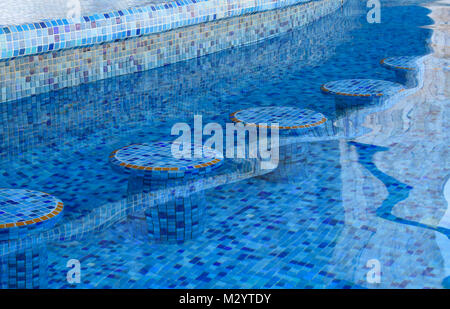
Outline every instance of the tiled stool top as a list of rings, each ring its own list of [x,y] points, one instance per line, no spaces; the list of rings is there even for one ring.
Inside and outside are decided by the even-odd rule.
[[[341,80],[329,82],[321,86],[322,91],[333,94],[338,95],[346,96],[367,97],[372,97],[393,95],[402,91],[404,91],[404,87],[400,84],[387,81],[380,80],[364,79],[350,79],[346,80]]]
[[[10,233],[10,229],[19,230],[31,230],[40,226],[51,227],[61,217],[63,208],[63,203],[58,199],[46,193],[24,189],[0,189],[0,240],[5,240],[5,234]],[[25,234],[20,231],[19,234]]]
[[[417,56],[400,56],[398,57],[391,57],[383,59],[379,62],[383,65],[389,68],[395,69],[408,70],[415,70],[416,68],[416,61],[421,57]]]
[[[326,117],[320,113],[305,109],[301,109],[293,107],[257,107],[236,112],[230,115],[233,122],[241,122],[247,125],[254,125],[258,127],[270,127],[270,124],[274,123],[278,123],[280,129],[288,130],[289,129],[295,129],[308,128],[320,125],[327,121]]]
[[[195,157],[195,150],[202,150],[202,147],[191,144],[190,158],[176,158],[172,153],[172,142],[156,142],[150,143],[136,144],[124,147],[111,153],[110,158],[111,163],[124,169],[129,170],[141,171],[145,173],[154,174],[169,174],[173,177],[184,177],[186,173],[197,173],[201,170],[205,170],[218,167],[223,161],[223,157],[221,153],[213,149],[207,148],[203,148],[203,153],[201,157]]]

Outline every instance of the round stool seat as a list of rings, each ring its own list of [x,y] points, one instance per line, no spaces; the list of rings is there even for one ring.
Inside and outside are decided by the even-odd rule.
[[[63,203],[58,199],[46,193],[24,189],[0,189],[0,241],[22,238],[31,233],[39,232],[52,227],[62,217]]]
[[[139,203],[144,206],[144,210],[141,214],[141,220],[133,220],[144,222],[147,226],[148,234],[154,242],[181,242],[194,238],[202,233],[204,228],[204,217],[206,206],[204,191],[196,192],[183,197],[175,197],[169,196],[160,203],[150,205],[144,195],[155,190],[168,189],[183,185],[187,180],[205,175],[220,166],[223,162],[223,155],[216,150],[191,144],[184,157],[174,151],[182,151],[182,144],[169,142],[154,142],[127,146],[113,152],[110,156],[110,161],[115,168],[119,168],[130,174],[128,185],[128,203]],[[139,217],[139,212],[133,216]]]
[[[403,86],[400,84],[388,81],[368,79],[349,79],[345,80],[341,80],[329,82],[321,86],[321,90],[327,93],[339,96],[362,97],[377,97],[394,95],[405,90]]]
[[[418,69],[416,63],[419,58],[420,60],[420,56],[400,56],[396,57],[390,57],[382,59],[380,62],[382,65],[390,69],[401,70],[414,70]]]
[[[301,136],[309,132],[315,133],[322,126],[327,122],[327,118],[321,113],[307,109],[302,109],[294,107],[284,106],[273,106],[269,107],[256,107],[243,110],[234,113],[230,115],[232,121],[245,124],[247,126],[254,126],[260,128],[270,128],[274,123],[278,123],[280,136],[286,138]],[[286,144],[280,143],[279,152],[279,160],[278,169],[261,177],[269,179],[273,178],[277,171],[283,168],[282,166],[287,165],[304,160],[305,152],[308,147],[308,143],[298,143],[295,142]]]
[[[52,227],[62,218],[63,208],[63,203],[58,199],[46,193],[24,189],[0,189],[0,242],[8,242],[20,239],[36,233],[42,232]],[[15,251],[4,256],[0,256],[0,288],[46,288],[48,283],[47,266],[47,256],[46,245],[43,243],[38,243],[29,248],[19,248]]]
[[[230,115],[232,121],[237,122],[241,122],[246,125],[252,126],[269,128],[274,123],[278,123],[280,131],[312,128],[321,125],[327,121],[327,118],[322,114],[311,110],[292,107],[280,106],[275,106],[273,107],[256,107],[236,112]]]

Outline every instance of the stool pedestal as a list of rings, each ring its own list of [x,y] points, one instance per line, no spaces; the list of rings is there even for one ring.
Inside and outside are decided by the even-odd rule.
[[[418,68],[417,63],[421,56],[398,56],[396,57],[391,57],[385,58],[380,61],[381,65],[390,70],[395,71],[397,81],[402,84],[406,86],[406,88],[412,88],[417,86],[417,72]]]

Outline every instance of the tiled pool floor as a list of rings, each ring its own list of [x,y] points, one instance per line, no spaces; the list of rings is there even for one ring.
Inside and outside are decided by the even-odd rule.
[[[105,207],[126,197],[127,177],[111,170],[107,159],[112,150],[134,143],[171,139],[170,128],[176,122],[192,123],[194,114],[202,114],[204,124],[214,121],[223,124],[229,121],[229,113],[257,106],[292,106],[309,109],[326,115],[331,123],[342,121],[345,125],[353,127],[357,134],[338,135],[332,140],[310,143],[304,162],[286,168],[291,178],[278,182],[263,176],[207,190],[208,211],[206,231],[200,238],[181,245],[151,244],[145,234],[140,234],[139,220],[121,222],[77,241],[48,243],[50,288],[232,288],[360,288],[409,288],[442,287],[442,281],[449,275],[446,254],[449,244],[445,230],[439,231],[385,219],[380,214],[380,207],[401,218],[437,226],[447,207],[441,190],[449,173],[447,144],[448,136],[447,101],[427,101],[355,108],[338,108],[333,97],[321,94],[320,85],[332,80],[366,78],[397,82],[395,73],[382,67],[378,61],[391,56],[427,54],[431,30],[418,27],[431,22],[424,7],[396,6],[383,10],[384,22],[378,25],[367,25],[364,8],[352,1],[343,10],[308,27],[262,43],[147,72],[78,87],[2,105],[1,113],[6,125],[2,129],[0,186],[5,187],[25,187],[50,193],[64,201],[66,213],[61,225],[85,216],[98,207]],[[82,270],[82,283],[78,285],[67,284],[68,259],[80,259]],[[366,281],[367,262],[375,258],[381,263],[381,284],[372,284]],[[8,108],[14,103],[23,117],[18,117]],[[367,110],[377,111],[362,125]]]

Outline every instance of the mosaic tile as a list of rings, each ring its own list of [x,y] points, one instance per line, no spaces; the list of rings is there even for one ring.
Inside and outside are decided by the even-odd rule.
[[[154,207],[147,208],[144,212],[146,229],[142,228],[140,229],[148,232],[149,238],[152,242],[163,243],[182,243],[188,240],[194,239],[203,233],[205,225],[206,215],[206,208],[205,193],[202,191],[185,197],[181,197],[165,203],[159,203]],[[143,177],[145,190],[159,189],[163,186],[170,187],[181,183],[173,183],[167,182],[161,185],[161,181],[156,182],[152,182]],[[131,219],[135,222],[138,215]]]
[[[220,166],[223,162],[223,155],[219,152],[213,149],[193,144],[190,145],[190,149],[185,153],[186,150],[182,149],[183,145],[176,142],[157,142],[149,144],[138,144],[127,146],[113,152],[110,156],[111,163],[124,169],[139,171],[144,173],[160,175],[161,174],[169,174],[169,178],[185,177],[189,174],[193,174],[204,173],[204,170],[211,170]],[[172,151],[172,147],[176,147],[177,151],[183,151],[182,157],[176,158]]]
[[[48,264],[47,247],[41,244],[25,250],[19,250],[12,254],[0,256],[0,289],[31,289],[48,288]]]
[[[415,70],[416,68],[416,61],[422,57],[416,56],[400,56],[398,57],[391,57],[382,59],[380,62],[382,65],[388,68],[402,70]]]
[[[342,4],[340,0],[325,0],[303,3],[296,0],[266,0],[254,8],[254,1],[233,0],[227,4],[220,0],[187,0],[180,3],[183,7],[169,7],[157,6],[154,11],[151,7],[136,13],[135,9],[124,12],[124,16],[106,17],[102,15],[92,21],[53,27],[44,23],[30,35],[33,39],[20,39],[20,44],[13,43],[11,34],[0,34],[0,48],[5,47],[0,52],[0,71],[0,102],[8,101],[116,76],[143,71],[181,61],[199,57],[219,51],[272,37],[310,23],[338,9]],[[151,22],[157,24],[152,26],[145,22],[148,15],[154,16]],[[8,30],[19,37],[26,36],[23,32]],[[222,10],[222,13],[210,13],[210,10]],[[165,15],[166,11],[174,12],[175,16]],[[210,8],[211,1],[218,3]],[[118,26],[116,19],[122,20]],[[53,34],[47,34],[50,29]],[[58,34],[54,34],[56,27]]]
[[[27,24],[32,24],[36,22],[57,20],[66,18],[71,8],[70,2],[66,0],[22,0],[18,1],[12,0],[3,0],[3,4],[0,8],[0,25],[22,25],[22,29]],[[80,15],[85,16],[102,15],[106,13],[117,11],[127,10],[131,8],[145,7],[146,6],[171,2],[170,0],[97,0],[93,1],[89,0],[78,0],[80,7]],[[72,4],[73,8],[76,6]]]
[[[389,150],[386,148],[352,142],[348,143],[354,146],[365,154],[359,154],[359,160],[368,170],[385,184],[389,194],[388,198],[386,198],[381,206],[376,211],[377,215],[387,220],[390,220],[399,224],[402,224],[414,226],[432,230],[441,233],[450,239],[450,229],[440,226],[435,226],[410,220],[396,216],[392,212],[393,208],[398,202],[408,198],[409,195],[413,188],[413,187],[401,182],[377,169],[375,164],[372,162],[374,154],[380,151],[385,151]]]
[[[442,160],[446,154],[448,123],[442,120],[446,112],[444,102],[431,100],[418,104],[406,102],[386,111],[391,105],[361,106],[357,113],[337,114],[333,97],[319,93],[320,81],[343,78],[375,76],[387,80],[394,80],[393,71],[380,70],[377,56],[398,53],[426,54],[426,42],[432,31],[416,26],[427,21],[428,10],[418,7],[385,7],[382,19],[393,21],[374,27],[361,22],[361,8],[366,9],[363,2],[361,7],[322,18],[309,26],[261,43],[204,57],[155,70],[70,88],[0,105],[1,175],[2,187],[30,188],[50,192],[65,201],[67,218],[45,235],[51,242],[48,248],[48,285],[52,288],[380,288],[441,288],[448,283],[446,269],[448,238],[434,230],[399,223],[379,217],[376,211],[385,200],[390,204],[399,198],[393,214],[416,221],[438,222],[447,206],[442,197],[442,184],[449,172]],[[175,245],[150,242],[148,233],[132,233],[137,220],[127,219],[120,211],[126,208],[128,174],[111,172],[108,156],[113,150],[131,144],[170,139],[169,128],[176,122],[190,122],[194,114],[202,114],[205,122],[227,123],[232,112],[257,106],[271,106],[286,104],[323,113],[329,120],[322,127],[330,128],[329,134],[321,137],[323,141],[308,142],[304,161],[280,174],[305,176],[277,182],[260,177],[212,186],[205,192],[206,212],[205,231],[194,240]],[[369,161],[370,151],[347,142],[352,130],[362,130],[368,123],[379,131],[364,131],[374,144],[389,144],[389,151],[379,152]],[[383,275],[380,285],[366,282],[366,262],[374,257],[380,260]],[[67,282],[67,261],[74,258],[81,261],[82,283],[73,285]],[[386,181],[371,169],[372,165],[399,181]],[[413,187],[407,200],[403,183]],[[328,126],[342,119],[343,127]],[[400,43],[412,37],[407,47]],[[372,107],[377,113],[366,117]],[[348,44],[351,40],[359,41],[358,45]],[[403,21],[403,16],[415,16]]]
[[[178,186],[183,186],[183,181],[177,178],[187,179],[208,173],[215,169],[223,163],[223,157],[221,153],[209,148],[192,144],[184,155],[179,158],[174,157],[172,146],[179,150],[182,144],[175,142],[155,142],[150,144],[136,144],[125,147],[113,152],[110,157],[111,164],[135,172],[141,172],[130,177],[128,187],[128,197],[131,203],[136,203],[135,195],[149,193],[156,190]],[[196,237],[203,232],[205,211],[204,192],[199,192],[183,197],[179,197],[167,202],[162,202],[156,205],[143,205],[146,223],[151,240],[158,242],[175,242],[179,243]]]
[[[348,80],[342,80],[329,82],[321,86],[321,90],[327,93],[343,96],[370,97],[388,96],[397,94],[405,90],[402,85],[388,81],[367,79],[350,79]]]
[[[25,236],[32,231],[40,230],[44,227],[49,228],[55,224],[61,217],[63,209],[63,203],[56,198],[46,193],[22,189],[0,189],[0,240],[14,239]]]
[[[264,0],[257,3],[253,0],[229,0],[225,2],[221,0],[184,0],[126,9],[112,12],[105,12],[88,16],[83,16],[79,19],[75,18],[65,18],[52,20],[38,21],[23,25],[2,26],[0,34],[0,42],[5,42],[1,45],[0,54],[0,59],[4,59],[62,49],[86,46],[171,30],[177,28],[205,22],[273,9],[277,9],[307,1],[303,0]]]
[[[229,122],[228,114],[237,108],[224,103],[229,96],[238,95],[243,90],[257,89],[257,84],[244,83],[238,88],[224,89],[226,85],[234,84],[232,78],[237,70],[259,80],[295,63],[294,58],[314,62],[329,57],[333,48],[322,49],[320,44],[316,47],[302,47],[301,39],[333,35],[336,39],[329,43],[333,46],[342,40],[352,24],[336,15],[330,17],[342,32],[330,31],[324,20],[305,29],[298,29],[280,40],[280,44],[253,46],[244,49],[228,51],[158,70],[149,71],[119,78],[62,90],[0,105],[2,121],[9,125],[0,127],[2,140],[0,152],[4,162],[19,159],[20,170],[8,172],[10,177],[23,179],[16,184],[24,187],[23,181],[33,183],[34,188],[52,192],[70,202],[65,204],[68,210],[65,215],[67,221],[78,219],[89,213],[93,205],[102,205],[106,202],[112,202],[125,198],[127,175],[112,172],[106,162],[111,151],[131,142],[141,142],[174,139],[164,131],[165,126],[170,127],[173,122],[185,121],[197,113],[203,114],[210,121]],[[354,134],[332,126],[322,138],[345,138]],[[42,164],[49,167],[36,178],[31,178],[22,174],[30,175]],[[256,104],[253,100],[240,103],[239,108],[248,108]],[[204,79],[225,81],[219,88],[215,82],[205,84]],[[330,104],[324,101],[320,109],[326,111]],[[154,126],[155,121],[165,123],[156,130]],[[296,57],[285,57],[286,53],[293,53]],[[73,187],[83,195],[72,192]],[[275,64],[273,58],[281,59]],[[59,157],[63,152],[65,160]],[[204,67],[212,68],[205,72]],[[121,95],[124,90],[128,95]],[[66,172],[55,172],[60,169]],[[96,144],[95,150],[90,148]],[[318,42],[308,39],[308,42]]]
[[[22,189],[0,189],[0,243],[8,243],[51,228],[61,218],[63,209],[63,203],[56,198],[46,193]],[[0,288],[43,288],[47,287],[48,280],[47,273],[47,254],[45,244],[36,244],[32,248],[26,249],[20,249],[13,253],[0,256]]]
[[[285,175],[286,170],[292,169],[292,164],[300,161],[305,160],[305,151],[307,147],[307,143],[302,143],[298,137],[302,137],[306,134],[311,134],[315,136],[326,136],[329,128],[323,125],[328,120],[323,114],[306,109],[301,109],[293,107],[279,106],[273,106],[269,107],[255,107],[232,113],[230,117],[233,122],[241,122],[248,126],[252,126],[268,128],[271,127],[271,123],[279,123],[279,134],[278,167],[272,172],[262,177],[270,181],[276,181],[283,180],[290,177]],[[299,177],[303,173],[297,173]]]
[[[315,287],[356,288],[361,287],[351,282],[338,279],[341,275],[325,265],[333,253],[334,245],[343,227],[343,215],[340,202],[327,202],[340,192],[340,173],[330,166],[338,164],[339,156],[329,156],[330,152],[338,153],[338,142],[328,143],[314,143],[308,152],[311,157],[311,171],[321,179],[297,179],[295,189],[278,182],[267,187],[267,181],[260,179],[251,179],[239,184],[221,186],[206,193],[205,198],[208,202],[205,232],[194,240],[180,244],[175,248],[158,244],[149,244],[144,235],[128,238],[131,221],[121,223],[106,232],[79,244],[60,244],[51,252],[52,256],[60,251],[70,256],[78,256],[84,265],[92,262],[96,266],[87,266],[82,270],[85,277],[91,281],[92,286],[116,288],[125,285],[132,288],[156,287],[179,288],[217,288],[221,287],[252,288],[260,287],[275,288],[300,288]],[[64,284],[62,271],[56,265],[50,268],[55,287]],[[98,248],[104,254],[85,253],[80,249],[85,246]],[[102,267],[103,280],[95,275],[95,269]],[[120,278],[126,274],[133,280],[120,283]],[[327,188],[327,192],[320,194],[313,193],[322,188]],[[214,205],[224,199],[219,208]],[[316,203],[327,206],[317,208]]]
[[[262,123],[266,127],[270,127],[272,123],[278,123],[279,129],[284,130],[309,128],[321,125],[327,121],[326,117],[320,113],[315,112],[311,110],[301,109],[293,107],[284,107],[278,106],[274,107],[252,108],[230,114],[230,116],[234,122],[242,122],[247,125],[255,125],[260,128]]]

